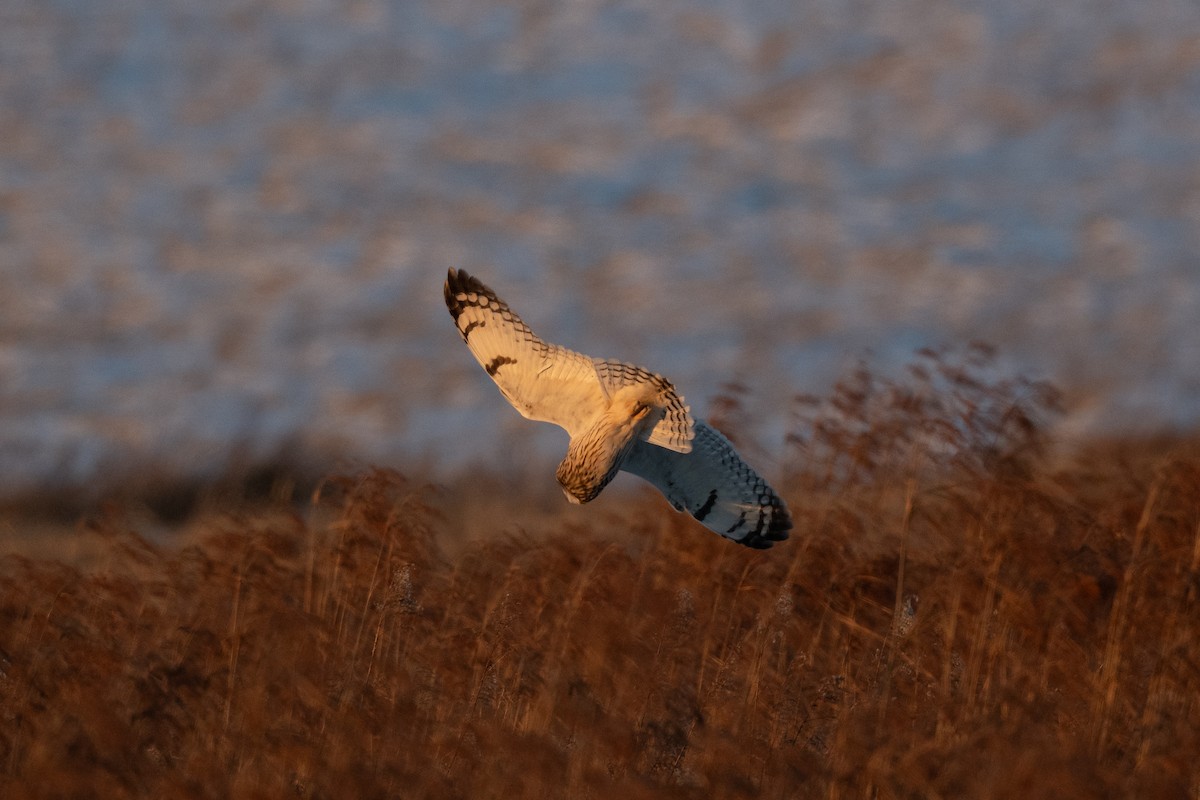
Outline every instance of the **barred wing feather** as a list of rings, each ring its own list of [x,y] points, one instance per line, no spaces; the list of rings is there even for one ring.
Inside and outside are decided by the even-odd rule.
[[[725,537],[754,548],[763,549],[771,547],[774,542],[786,539],[792,524],[788,509],[767,482],[740,458],[728,439],[704,422],[696,422],[692,451],[684,455],[641,442],[634,445],[622,464],[622,469],[645,479],[661,491],[677,510],[685,510],[711,530]]]

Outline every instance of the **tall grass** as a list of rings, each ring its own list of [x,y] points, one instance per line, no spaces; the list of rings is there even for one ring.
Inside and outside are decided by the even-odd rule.
[[[1065,798],[1200,797],[1200,445],[1194,441],[1098,445],[1067,465],[1048,466],[1039,422],[1054,404],[1049,390],[1032,382],[990,379],[986,352],[955,357],[929,352],[905,377],[888,382],[859,370],[826,399],[800,398],[784,487],[797,524],[792,539],[765,553],[739,548],[708,533],[647,492],[618,520],[536,536],[479,535],[450,552],[443,507],[473,502],[383,470],[327,481],[308,508],[205,517],[187,545],[152,543],[139,536],[137,522],[114,511],[81,527],[101,557],[85,569],[11,555],[0,561],[0,793],[5,797],[430,797]],[[725,420],[737,419],[737,397],[722,399]]]

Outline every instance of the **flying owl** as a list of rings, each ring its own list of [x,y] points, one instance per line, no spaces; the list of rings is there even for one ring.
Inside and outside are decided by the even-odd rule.
[[[592,358],[540,339],[490,288],[464,271],[450,269],[444,287],[445,302],[465,343],[508,401],[526,418],[554,423],[569,432],[570,444],[555,474],[569,501],[579,504],[593,500],[621,469],[652,483],[678,511],[685,510],[714,532],[746,546],[762,549],[787,538],[792,525],[788,508],[766,481],[741,459],[725,436],[704,422],[693,418],[683,398],[665,378],[642,368],[614,360]]]

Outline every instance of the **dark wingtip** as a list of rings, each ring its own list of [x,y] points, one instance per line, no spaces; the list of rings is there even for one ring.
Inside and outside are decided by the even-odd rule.
[[[458,300],[457,295],[469,293],[486,294],[488,290],[482,283],[465,271],[449,268],[447,274],[447,278],[444,284],[444,299],[448,309],[456,321],[462,310],[463,304]]]
[[[444,284],[444,299],[447,306],[453,315],[456,303],[454,286],[457,285],[458,277],[458,273],[454,268],[450,268],[447,274],[447,278]]]
[[[754,549],[769,549],[775,542],[787,540],[793,525],[789,510],[778,497],[773,497],[770,505],[769,520],[765,531],[752,533],[739,542]]]
[[[478,279],[465,271],[449,267],[444,287],[444,296],[448,306],[452,307],[452,303],[456,294],[473,293],[486,296],[490,299],[494,297],[494,293]]]

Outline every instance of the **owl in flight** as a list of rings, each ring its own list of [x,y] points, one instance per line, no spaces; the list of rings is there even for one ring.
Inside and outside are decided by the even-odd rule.
[[[671,383],[659,375],[620,361],[592,358],[543,341],[485,284],[463,271],[450,269],[444,288],[445,302],[465,343],[511,404],[526,418],[554,423],[571,434],[566,455],[555,473],[571,503],[587,503],[596,497],[620,469],[639,476],[658,488],[677,511],[687,511],[712,531],[747,546],[762,549],[787,538],[792,525],[787,507],[765,480],[740,458],[727,438],[701,420],[694,420],[687,405]]]

